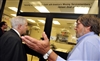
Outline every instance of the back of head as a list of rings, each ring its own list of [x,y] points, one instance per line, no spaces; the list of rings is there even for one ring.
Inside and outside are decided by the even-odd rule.
[[[5,23],[7,22],[4,21],[0,22],[0,26],[1,28],[4,24],[5,26]]]
[[[90,31],[92,31],[96,34],[99,35],[100,29],[100,22],[98,18],[94,15],[90,14],[86,14],[79,16],[77,19],[77,21],[80,21],[83,25],[85,27],[89,27],[90,25]]]
[[[17,16],[11,19],[11,24],[12,28],[16,29],[19,25],[22,25],[26,23],[26,19],[24,17],[20,16]]]

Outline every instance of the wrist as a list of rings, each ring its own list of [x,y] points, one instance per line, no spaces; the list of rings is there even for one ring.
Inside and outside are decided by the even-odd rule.
[[[48,60],[49,61],[56,61],[58,56],[54,51],[49,55]]]
[[[52,49],[49,49],[49,51],[43,55],[44,60],[45,59],[49,59],[48,58],[52,52]]]

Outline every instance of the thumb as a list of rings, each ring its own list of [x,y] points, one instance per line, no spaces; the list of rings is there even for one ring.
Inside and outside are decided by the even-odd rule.
[[[48,38],[45,32],[43,32],[42,36],[44,39],[44,41],[48,41]]]

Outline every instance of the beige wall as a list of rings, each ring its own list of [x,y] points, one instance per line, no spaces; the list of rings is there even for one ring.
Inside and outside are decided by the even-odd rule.
[[[76,40],[71,37],[75,36],[75,32],[73,27],[72,29],[69,29],[69,32],[68,36],[69,34],[68,41],[68,42],[72,42],[76,43]],[[61,29],[64,27],[52,27],[51,36],[56,36],[57,33],[61,34]]]
[[[40,39],[42,36],[42,34],[44,30],[44,26],[40,26],[40,30],[39,28],[38,30],[32,27],[30,27],[30,36],[35,37],[33,38]]]
[[[55,40],[51,40],[51,44],[53,44],[57,47],[55,48],[61,48],[67,50],[68,52],[71,51],[74,46],[75,45],[70,45],[65,42],[63,42],[55,43]],[[61,33],[61,29],[64,27],[52,27],[51,36],[56,36],[57,33]],[[76,39],[75,41],[72,37],[75,33],[73,30],[75,29],[73,28],[68,30],[71,32],[67,35],[69,35],[68,40],[68,42],[72,42],[76,43]]]
[[[10,27],[11,27],[10,20],[12,18],[6,15],[3,15],[2,17],[2,21],[4,21],[8,23],[6,24]]]

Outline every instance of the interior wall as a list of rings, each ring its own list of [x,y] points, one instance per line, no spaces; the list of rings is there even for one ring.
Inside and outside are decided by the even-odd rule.
[[[68,42],[72,42],[76,43],[76,39],[73,39],[73,35],[75,38],[75,30],[73,33],[74,28],[70,28],[72,29],[67,29],[69,30],[68,37]],[[61,34],[61,29],[63,29],[63,27],[52,27],[51,36],[56,37],[56,34]],[[53,41],[55,41],[54,39]]]
[[[36,39],[40,39],[42,36],[42,34],[44,30],[44,26],[40,26],[40,29],[35,29],[37,28],[30,27],[30,36],[36,38]]]
[[[8,16],[4,14],[3,14],[2,18],[3,19],[1,20],[6,22],[8,27],[7,29],[8,31],[11,27],[11,25],[10,21],[12,17]]]

